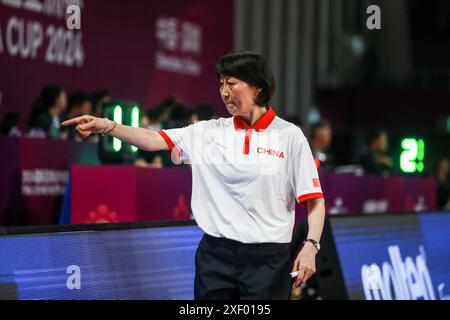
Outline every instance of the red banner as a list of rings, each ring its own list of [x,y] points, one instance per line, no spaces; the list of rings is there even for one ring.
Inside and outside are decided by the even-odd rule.
[[[70,222],[74,224],[126,222],[156,220],[185,220],[191,218],[190,200],[191,196],[191,175],[190,170],[183,168],[147,169],[130,166],[74,166],[72,170],[71,193],[71,217]]]

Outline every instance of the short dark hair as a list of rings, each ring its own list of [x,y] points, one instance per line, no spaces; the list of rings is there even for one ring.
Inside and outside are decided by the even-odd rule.
[[[198,105],[195,110],[199,118],[199,121],[214,119],[216,117],[218,117],[217,112],[213,106],[205,103]]]
[[[224,55],[219,61],[216,66],[216,75],[219,80],[221,75],[234,77],[250,84],[260,89],[261,89],[255,101],[256,104],[262,106],[266,106],[272,97],[275,91],[275,80],[271,69],[268,63],[261,55],[251,52],[240,52]]]
[[[46,112],[55,104],[57,100],[60,95],[64,90],[58,85],[51,84],[45,86],[41,91],[39,98],[35,102],[32,108],[31,114],[28,121],[28,125],[31,129],[35,124],[36,120],[42,112]]]
[[[76,92],[72,93],[70,97],[69,97],[67,109],[68,111],[72,110],[72,109],[80,106],[84,103],[87,102],[91,102],[91,101],[90,97],[86,94],[82,92]]]
[[[112,96],[108,90],[104,89],[101,89],[96,91],[91,94],[91,101],[93,106],[96,108],[100,101],[106,97]]]

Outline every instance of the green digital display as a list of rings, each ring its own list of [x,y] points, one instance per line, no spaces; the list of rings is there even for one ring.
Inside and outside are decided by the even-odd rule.
[[[138,105],[134,104],[122,103],[118,103],[116,102],[109,105],[105,108],[105,117],[115,121],[117,124],[121,124],[126,125],[133,127],[139,127],[140,123],[140,109]],[[111,136],[103,138],[103,148],[106,152],[123,153],[136,153],[138,150],[138,148],[127,144],[116,138]]]
[[[131,114],[131,126],[134,127],[139,127],[139,111],[140,111],[138,106],[134,106],[132,109]],[[137,152],[138,150],[138,148],[134,146],[132,146],[131,149],[133,153]]]
[[[123,123],[122,114],[123,113],[122,108],[120,105],[118,105],[114,107],[113,115],[113,119],[116,123],[121,124]],[[119,139],[115,138],[113,138],[113,150],[116,152],[120,151],[120,150],[122,147],[122,143]]]
[[[400,155],[400,168],[402,172],[407,173],[422,173],[424,170],[424,162],[425,148],[425,144],[423,139],[409,138],[405,138],[401,140],[401,145],[402,151]]]

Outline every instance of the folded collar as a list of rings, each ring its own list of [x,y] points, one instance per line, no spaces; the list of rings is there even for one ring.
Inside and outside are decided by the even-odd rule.
[[[240,130],[244,129],[246,130],[250,129],[254,129],[258,131],[266,129],[272,122],[275,118],[276,114],[272,108],[273,107],[269,107],[269,109],[264,113],[262,117],[257,120],[257,121],[252,127],[248,126],[244,120],[242,120],[240,116],[234,116],[234,125],[236,130]]]

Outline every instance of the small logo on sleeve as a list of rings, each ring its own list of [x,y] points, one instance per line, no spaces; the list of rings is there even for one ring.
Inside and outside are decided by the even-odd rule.
[[[320,187],[320,182],[318,178],[314,178],[312,179],[313,181],[313,186],[316,187]]]

